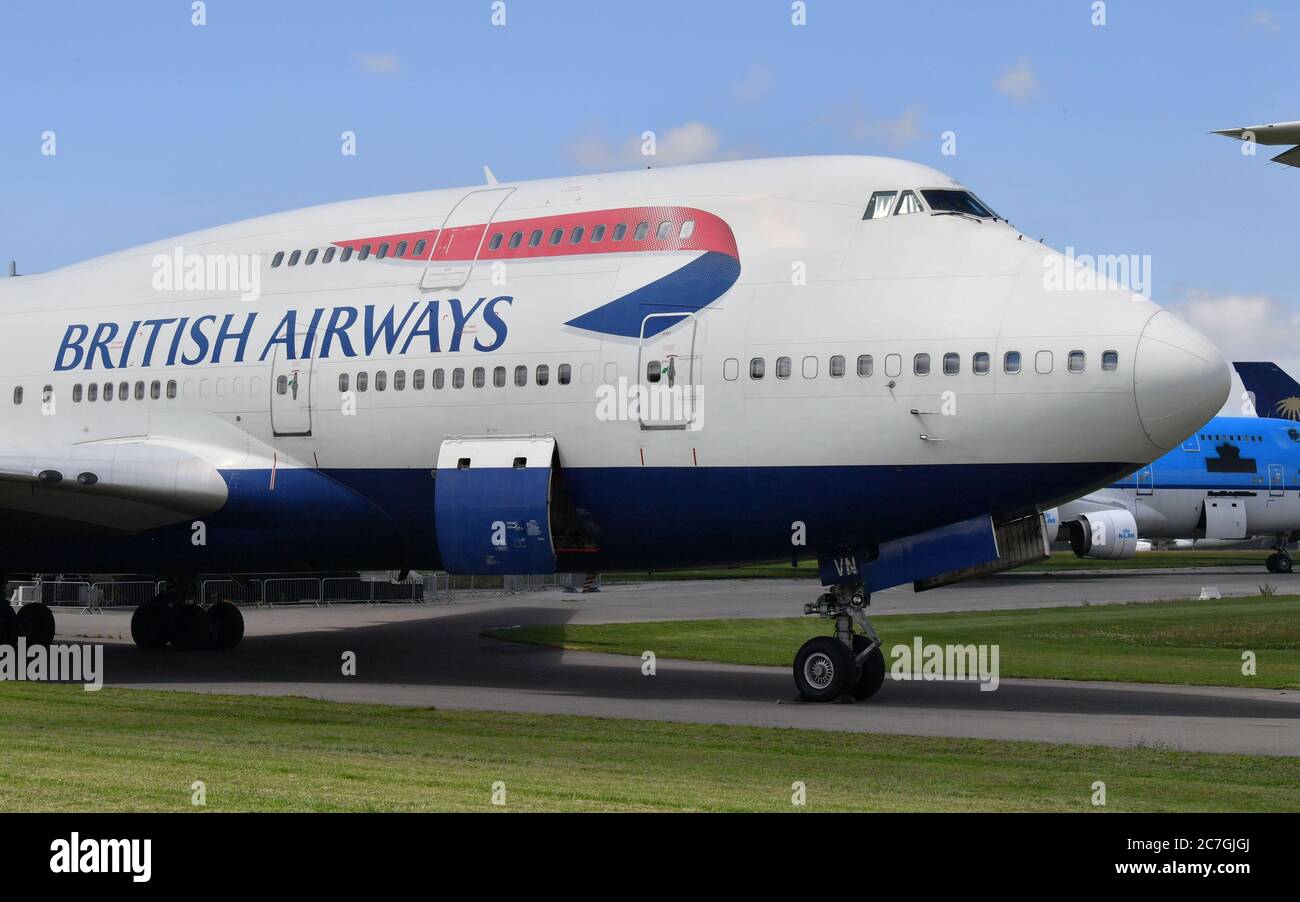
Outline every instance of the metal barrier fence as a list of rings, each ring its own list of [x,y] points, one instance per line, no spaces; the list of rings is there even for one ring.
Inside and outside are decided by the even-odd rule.
[[[200,584],[199,601],[207,607],[222,601],[245,606],[422,603],[449,603],[458,598],[489,597],[560,588],[570,591],[599,590],[599,576],[592,574],[559,574],[516,576],[453,576],[442,572],[413,575],[401,582],[372,577],[276,577],[263,580],[205,579]],[[7,583],[4,587],[5,599],[17,605],[39,601],[52,606],[79,607],[86,611],[134,608],[150,601],[167,586],[164,581],[115,581],[37,580]]]

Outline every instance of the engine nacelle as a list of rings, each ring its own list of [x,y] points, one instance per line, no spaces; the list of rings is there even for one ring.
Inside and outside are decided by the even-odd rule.
[[[1113,510],[1081,514],[1078,519],[1069,523],[1069,538],[1072,550],[1078,557],[1108,560],[1119,560],[1133,557],[1137,551],[1138,531],[1134,516],[1129,511]]]
[[[1058,539],[1061,525],[1060,521],[1058,508],[1052,508],[1041,512],[1041,516],[1043,520],[1047,543],[1049,546],[1055,543]]]

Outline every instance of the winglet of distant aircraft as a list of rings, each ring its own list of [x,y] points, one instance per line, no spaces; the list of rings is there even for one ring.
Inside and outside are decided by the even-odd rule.
[[[1300,121],[1251,126],[1214,131],[1215,134],[1268,146],[1291,144],[1300,145]],[[1300,146],[1294,146],[1273,158],[1272,161],[1300,168]]]

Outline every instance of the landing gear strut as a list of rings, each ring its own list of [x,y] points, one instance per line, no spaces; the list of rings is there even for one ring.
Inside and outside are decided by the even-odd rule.
[[[835,701],[847,695],[861,701],[875,696],[883,683],[885,668],[881,641],[864,613],[870,598],[861,586],[832,586],[816,602],[805,605],[805,613],[835,621],[835,635],[815,637],[804,644],[796,655],[793,670],[796,685],[803,699],[813,702]],[[855,624],[861,632],[854,633]]]

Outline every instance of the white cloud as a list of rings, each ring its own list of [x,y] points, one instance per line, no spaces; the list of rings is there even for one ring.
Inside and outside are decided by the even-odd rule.
[[[723,158],[722,143],[719,135],[712,127],[700,122],[687,122],[655,135],[653,156],[642,152],[647,143],[640,134],[630,136],[621,143],[611,143],[599,134],[592,134],[574,143],[570,149],[571,155],[579,165],[592,169],[604,169],[622,166],[661,166],[703,162]]]
[[[1274,34],[1280,30],[1278,22],[1270,10],[1262,8],[1259,8],[1252,11],[1248,16],[1247,21],[1249,26],[1255,29],[1263,30]]]
[[[1014,66],[1005,70],[999,77],[996,83],[998,91],[1018,103],[1026,103],[1037,90],[1038,85],[1032,67],[1032,61],[1027,57],[1022,57]]]
[[[399,70],[400,62],[394,54],[372,55],[360,54],[355,58],[364,70],[376,74],[390,74]]]
[[[1193,291],[1182,304],[1170,305],[1170,309],[1187,320],[1215,343],[1229,364],[1235,361],[1272,361],[1300,379],[1300,353],[1294,338],[1296,328],[1300,325],[1300,312],[1274,297],[1267,295],[1212,295],[1205,292]],[[1234,389],[1223,409],[1226,415],[1241,415],[1241,400],[1244,389],[1234,371]]]
[[[885,144],[891,150],[898,150],[922,137],[920,108],[911,105],[895,118],[874,118],[869,116],[857,105],[850,105],[834,110],[822,120],[844,134],[853,141],[868,144]]]

